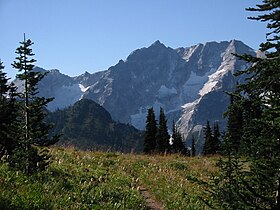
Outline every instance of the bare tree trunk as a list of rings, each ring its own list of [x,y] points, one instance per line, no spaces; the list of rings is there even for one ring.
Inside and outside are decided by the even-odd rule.
[[[24,66],[25,84],[24,83],[25,87],[24,93],[25,101],[25,134],[25,147],[26,153],[28,153],[28,149],[29,133],[29,105],[28,88],[28,80],[26,76],[27,76],[27,66],[26,57],[25,55]],[[28,154],[26,154],[26,164],[25,169],[26,167],[26,172],[30,171],[29,170],[29,165]],[[25,33],[24,34],[24,43],[26,42]]]
[[[280,208],[280,174],[278,177],[278,188],[276,194],[276,202],[275,209],[279,210]]]

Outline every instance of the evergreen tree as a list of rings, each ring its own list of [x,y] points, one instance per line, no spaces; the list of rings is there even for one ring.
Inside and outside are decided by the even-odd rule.
[[[220,136],[219,127],[217,123],[214,123],[213,133],[208,120],[204,129],[205,137],[205,141],[203,149],[203,154],[206,155],[210,155],[217,154],[220,148]]]
[[[6,73],[3,71],[4,69],[3,63],[0,59],[0,99],[2,103],[6,98],[6,95],[8,92],[10,88],[9,89],[8,80],[10,80],[6,77]]]
[[[223,209],[280,209],[280,114],[280,23],[280,4],[279,0],[263,0],[263,3],[256,6],[256,8],[249,8],[248,11],[262,12],[259,16],[249,18],[268,23],[266,27],[272,31],[267,34],[267,41],[260,45],[262,51],[265,52],[266,57],[255,57],[251,55],[236,55],[240,58],[252,64],[248,69],[239,72],[236,76],[247,75],[247,80],[242,84],[238,85],[234,95],[242,99],[236,105],[241,107],[243,117],[242,128],[235,129],[230,123],[227,127],[237,131],[237,138],[233,139],[233,131],[229,132],[224,139],[227,156],[226,160],[221,160],[220,168],[221,172],[220,176],[211,182],[214,186],[211,191],[217,205]],[[239,107],[230,106],[231,117],[237,119],[242,116],[237,111],[234,115],[234,109]],[[240,141],[242,146],[242,158],[240,158],[235,145],[237,141]],[[234,122],[235,126],[238,122]]]
[[[279,1],[273,0],[264,0],[262,5],[257,5],[257,8],[249,8],[248,11],[255,11],[263,13],[257,17],[250,18],[268,23],[267,27],[272,31],[267,34],[267,42],[261,45],[261,50],[266,53],[266,58],[260,58],[246,55],[239,57],[251,63],[255,63],[251,67],[246,70],[238,74],[245,74],[249,76],[246,83],[240,85],[237,89],[238,93],[245,93],[247,97],[245,97],[244,108],[246,116],[243,141],[246,146],[250,144],[250,150],[246,150],[247,160],[251,164],[250,171],[248,175],[251,179],[246,182],[246,190],[249,192],[246,198],[247,203],[251,202],[250,206],[261,209],[269,208],[270,209],[280,209],[280,144],[279,140],[280,138],[280,72],[280,24],[280,5]]]
[[[213,141],[212,130],[210,126],[210,122],[208,121],[207,120],[206,126],[204,128],[204,135],[205,135],[204,137],[205,141],[203,149],[203,155],[206,155],[213,154],[213,148],[212,143]]]
[[[196,148],[194,135],[192,135],[192,139],[191,152],[191,156],[194,157],[196,156]]]
[[[4,70],[4,68],[3,64],[0,59],[0,159],[6,153],[7,157],[11,156],[14,149],[16,145],[16,141],[15,141],[17,134],[17,108],[15,96],[16,96],[16,89],[13,83],[9,84],[8,83],[9,78],[7,78],[6,73],[2,70]]]
[[[169,141],[170,137],[168,133],[167,124],[167,120],[166,120],[163,108],[160,108],[160,113],[159,120],[158,131],[156,139],[156,150],[160,153],[170,152],[170,146]]]
[[[154,107],[150,108],[149,107],[146,122],[146,127],[144,141],[144,153],[148,154],[154,152],[156,147],[156,141],[157,129],[157,125],[155,117],[155,114],[153,108]]]
[[[173,124],[172,131],[173,131],[172,138],[173,143],[172,146],[173,152],[177,153],[186,154],[187,152],[187,150],[184,144],[182,136],[175,124],[173,120]]]
[[[8,117],[7,112],[8,114],[7,109],[8,107],[6,94],[8,93],[9,89],[8,82],[8,78],[6,77],[6,73],[3,72],[4,67],[2,62],[0,60],[0,158],[3,156],[6,149],[5,147],[7,143],[7,134],[8,136],[7,129],[7,125],[6,127],[7,120],[6,118]]]
[[[226,132],[227,139],[231,144],[231,146],[237,154],[238,151],[239,153],[240,145],[242,140],[243,130],[243,126],[244,122],[243,117],[244,110],[242,97],[240,95],[236,95],[233,93],[229,93],[231,100],[230,99],[231,102],[225,115],[227,118],[227,134]]]
[[[220,136],[219,126],[217,122],[214,123],[213,132],[212,147],[212,154],[217,154],[219,152],[220,148],[221,140],[220,142],[220,138],[221,134]]]
[[[24,89],[23,93],[18,93],[20,113],[19,117],[23,123],[18,131],[20,135],[17,140],[18,141],[18,145],[14,152],[11,163],[11,165],[27,173],[31,173],[35,171],[44,169],[48,164],[50,158],[46,149],[42,150],[34,146],[44,146],[52,144],[59,140],[57,136],[52,139],[48,139],[48,133],[51,127],[51,126],[44,122],[46,105],[54,99],[50,98],[48,99],[38,96],[38,83],[45,75],[40,72],[34,71],[34,63],[36,60],[32,58],[34,56],[31,47],[33,43],[30,39],[26,40],[24,35],[24,41],[19,43],[22,44],[15,50],[18,56],[12,65],[18,71],[17,78],[22,81],[24,85]]]

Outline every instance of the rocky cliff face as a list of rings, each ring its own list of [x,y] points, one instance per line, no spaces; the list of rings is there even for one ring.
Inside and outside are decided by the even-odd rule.
[[[49,109],[52,110],[69,106],[81,98],[88,98],[93,100],[107,109],[111,114],[113,119],[125,123],[129,123],[140,129],[145,129],[146,112],[147,108],[153,106],[156,112],[159,112],[160,107],[163,107],[167,116],[170,125],[173,120],[178,123],[182,132],[187,139],[190,133],[195,133],[201,136],[201,129],[208,119],[210,122],[219,121],[222,129],[225,125],[225,119],[223,119],[223,113],[226,109],[229,103],[229,98],[223,91],[232,91],[238,79],[233,76],[234,71],[245,69],[248,65],[243,61],[238,60],[232,53],[243,54],[256,54],[253,50],[240,41],[232,40],[233,41],[215,42],[210,42],[185,48],[172,49],[157,41],[149,47],[136,50],[129,55],[125,61],[120,60],[118,64],[109,68],[108,70],[91,74],[87,72],[77,77],[72,78],[62,74],[55,70],[51,70],[47,77],[40,83],[40,92],[42,95],[55,97],[55,101],[50,104]]]
[[[177,122],[179,125],[181,132],[184,133],[187,138],[187,143],[190,143],[190,134],[194,134],[197,138],[197,144],[202,146],[203,127],[208,119],[212,123],[216,121],[219,123],[221,130],[225,130],[226,120],[222,115],[226,111],[229,104],[229,96],[224,92],[229,91],[233,91],[236,85],[241,78],[237,78],[233,75],[236,71],[244,69],[248,67],[248,64],[240,60],[233,55],[233,53],[238,54],[248,54],[255,55],[254,51],[240,41],[234,40],[230,42],[223,42],[221,43],[225,48],[212,52],[212,57],[205,66],[215,66],[205,71],[204,75],[196,75],[193,78],[199,77],[199,87],[197,90],[198,94],[197,98],[190,102],[185,103],[182,107],[183,109],[183,113]],[[216,45],[216,49],[218,50],[217,43],[211,43],[212,46]],[[204,54],[203,49],[200,54]],[[214,61],[217,65],[212,65]],[[201,80],[204,76],[205,80]],[[193,80],[190,78],[189,82]]]

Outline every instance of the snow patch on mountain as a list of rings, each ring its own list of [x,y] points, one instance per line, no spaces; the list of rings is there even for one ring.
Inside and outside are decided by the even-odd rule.
[[[48,105],[48,109],[51,111],[54,111],[58,109],[62,109],[72,105],[79,100],[80,100],[83,94],[83,92],[81,89],[79,84],[75,84],[68,86],[64,85],[55,91],[54,94],[55,99],[54,101],[49,103]]]
[[[162,98],[167,97],[173,94],[177,94],[177,90],[173,87],[172,88],[168,88],[164,85],[161,85],[160,89],[158,91],[158,98]]]
[[[131,115],[131,122],[133,126],[139,129],[143,129],[143,124],[145,124],[147,113],[147,108],[145,107],[140,107],[139,110],[139,112],[133,115]]]
[[[79,84],[79,87],[82,92],[86,92],[90,87],[91,86],[85,87],[81,84]]]
[[[147,114],[147,110],[152,107],[155,113],[156,117],[158,116],[160,112],[160,108],[165,106],[163,105],[165,104],[160,103],[157,99],[152,106],[148,106],[144,107],[142,106],[140,107],[138,112],[130,116],[131,124],[136,128],[140,130],[144,130],[145,129],[145,125]]]
[[[212,68],[211,70],[204,75],[202,76],[197,75],[196,73],[192,71],[190,76],[189,78],[183,86],[183,95],[186,97],[187,101],[192,101],[197,99],[198,97],[199,99],[199,92],[203,87],[208,80],[210,75],[215,72],[216,69]]]
[[[181,116],[177,122],[179,125],[180,130],[182,133],[187,135],[195,125],[192,122],[192,117],[195,112],[196,108],[200,102],[204,95],[218,88],[217,85],[220,80],[221,82],[221,79],[227,72],[231,70],[232,65],[231,65],[227,68],[222,68],[217,70],[213,69],[212,69],[207,73],[203,76],[199,76],[195,75],[196,74],[192,72],[192,74],[190,78],[185,85],[185,89],[189,91],[192,95],[193,96],[199,96],[197,99],[191,102],[187,103],[182,106],[183,112],[182,116]]]
[[[174,49],[165,46],[158,41],[151,46],[136,50],[130,54],[125,61],[121,61],[117,64],[104,71],[91,74],[87,72],[77,77],[71,77],[62,74],[56,70],[51,70],[49,74],[42,80],[39,87],[41,96],[48,97],[55,97],[55,100],[48,105],[48,109],[52,111],[58,108],[61,109],[71,105],[83,97],[94,100],[108,110],[115,120],[125,123],[130,123],[139,129],[144,129],[148,108],[153,107],[157,117],[161,106],[164,108],[170,128],[173,120],[177,121],[185,138],[194,131],[201,132],[202,128],[207,120],[213,121],[222,119],[222,111],[226,105],[227,101],[227,96],[222,94],[223,90],[231,90],[236,83],[233,75],[237,70],[241,70],[248,67],[244,62],[237,59],[232,53],[243,54],[254,54],[254,51],[240,41],[233,40],[222,42],[212,42]],[[20,82],[16,81],[19,91],[23,89]],[[263,52],[257,52],[258,56],[263,56]]]
[[[182,133],[184,134],[189,133],[190,129],[191,129],[190,122],[191,119],[193,114],[194,114],[195,107],[198,105],[201,99],[201,98],[198,99],[190,103],[186,103],[186,104],[182,106],[183,110],[183,115],[179,119],[177,123],[179,124],[179,128],[181,132]]]
[[[188,62],[190,58],[193,54],[200,46],[200,44],[193,46],[189,48],[186,48],[184,54],[182,58],[187,62]]]
[[[100,92],[100,89],[95,89],[94,92],[96,94]]]
[[[197,122],[194,122],[195,117],[197,108],[198,108],[200,103],[205,96],[209,93],[215,90],[222,88],[221,82],[223,77],[228,73],[231,72],[233,73],[235,70],[236,58],[231,54],[236,52],[235,41],[231,41],[226,50],[220,54],[222,61],[220,65],[217,69],[211,68],[210,72],[206,72],[202,77],[196,75],[192,72],[190,78],[185,85],[187,90],[191,91],[192,96],[198,95],[197,99],[193,101],[189,101],[189,102],[182,106],[183,110],[183,114],[182,115],[177,122],[179,125],[180,130],[186,137],[191,131],[193,132],[195,127],[197,132],[201,133],[202,125],[197,125]],[[240,70],[246,66],[242,66]]]
[[[219,81],[220,81],[223,75],[228,72],[228,69],[221,69],[212,74],[208,76],[209,79],[208,80],[203,86],[203,88],[199,91],[199,95],[202,96],[206,95],[208,93],[214,89]]]

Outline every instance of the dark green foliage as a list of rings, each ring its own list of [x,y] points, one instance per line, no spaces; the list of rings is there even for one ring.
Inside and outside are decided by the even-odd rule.
[[[170,145],[170,137],[168,132],[167,123],[163,109],[162,107],[160,110],[159,123],[158,128],[155,118],[155,116],[153,108],[149,108],[151,109],[148,109],[148,113],[146,123],[146,127],[144,143],[144,148],[143,152],[147,154],[154,153],[154,152],[163,154],[164,153],[179,153],[185,155],[189,155],[189,150],[185,147],[182,136],[175,124],[173,121],[173,125],[172,132],[173,130],[172,139],[172,145]]]
[[[238,85],[236,90],[232,95],[232,103],[229,108],[228,113],[228,132],[225,136],[224,141],[224,153],[227,158],[220,162],[218,165],[221,170],[221,175],[212,181],[211,195],[215,198],[217,206],[222,209],[258,209],[262,210],[269,209],[280,209],[280,141],[280,52],[280,4],[279,0],[263,0],[263,4],[259,4],[256,8],[249,8],[248,11],[256,11],[262,13],[257,17],[249,18],[269,23],[266,27],[272,31],[267,34],[267,42],[261,45],[261,50],[265,52],[266,57],[256,57],[249,55],[236,55],[240,58],[252,64],[249,68],[236,74],[238,76],[245,75],[248,77],[244,83]]]
[[[192,139],[191,152],[191,156],[194,157],[196,156],[196,148],[194,135],[192,135]]]
[[[43,170],[48,164],[49,157],[45,152],[41,155],[37,146],[43,146],[52,144],[59,140],[57,136],[52,139],[48,139],[48,133],[51,127],[43,121],[46,115],[44,110],[46,106],[52,99],[47,99],[43,97],[38,97],[38,88],[37,88],[39,81],[46,75],[39,72],[33,71],[35,59],[31,58],[34,56],[31,47],[33,43],[30,39],[26,40],[24,36],[24,41],[19,43],[22,44],[15,50],[18,56],[12,65],[18,71],[17,78],[23,82],[24,88],[23,93],[17,93],[18,114],[18,118],[21,123],[18,128],[18,134],[16,137],[17,145],[9,161],[10,165],[27,173],[31,173],[38,170]]]
[[[210,185],[208,185],[208,188],[211,188],[210,193],[213,199],[211,205],[212,209],[221,209],[234,210],[238,209],[242,210],[249,210],[248,206],[244,205],[243,200],[245,200],[248,195],[248,192],[245,187],[243,183],[246,182],[246,174],[243,163],[238,157],[229,155],[226,161],[221,160],[216,164],[220,169],[226,171],[226,173],[222,173],[218,176],[214,177]]]
[[[227,125],[227,131],[226,135],[227,137],[227,141],[230,141],[233,148],[236,153],[239,151],[240,146],[243,133],[243,126],[244,122],[243,118],[243,110],[244,110],[242,106],[243,102],[242,97],[239,95],[235,95],[231,93],[230,92],[231,102],[231,103],[225,115],[226,116],[228,120]]]
[[[173,121],[173,125],[172,132],[173,130],[172,138],[173,142],[172,147],[172,152],[177,153],[183,154],[186,155],[188,154],[187,148],[185,147],[182,136],[175,124]]]
[[[213,137],[212,142],[213,140],[212,145],[213,143],[212,147],[213,149],[212,153],[214,154],[217,154],[219,152],[220,148],[221,140],[220,141],[221,134],[220,134],[218,122],[216,122],[214,123],[213,132]]]
[[[80,137],[87,138],[92,138],[92,132],[95,131],[99,135],[103,133],[104,131],[104,127],[108,127],[108,125],[107,124],[112,122],[111,115],[110,117],[109,113],[105,110],[99,105],[89,100],[85,99],[76,103],[75,105],[70,108],[68,113],[68,117],[66,121],[66,125],[63,131],[66,133],[68,137],[72,139],[76,139]],[[95,130],[92,130],[92,125],[96,126],[95,127]],[[109,129],[105,132],[110,132],[110,127]]]
[[[2,71],[4,70],[3,61],[2,63],[0,59],[0,98],[1,102],[5,100],[6,98],[5,94],[6,95],[9,92],[10,88],[9,89],[8,81],[9,79],[7,77],[5,72]]]
[[[144,142],[144,147],[143,151],[148,154],[154,152],[156,148],[156,141],[157,129],[157,125],[153,108],[149,108],[148,111],[148,113],[146,121],[146,126]]]
[[[212,134],[212,130],[210,126],[210,122],[208,121],[207,120],[206,126],[204,128],[204,135],[205,135],[204,137],[205,141],[203,149],[203,155],[206,155],[213,154],[212,149],[212,142],[213,138]]]
[[[39,150],[35,147],[31,145],[26,146],[26,144],[24,149],[22,146],[18,146],[14,149],[11,160],[10,158],[9,161],[9,165],[28,174],[30,174],[37,171],[41,171],[47,168],[50,162],[50,156],[47,149],[41,150]]]
[[[170,146],[169,141],[170,137],[168,133],[167,125],[167,121],[165,116],[163,108],[160,108],[160,113],[159,120],[158,131],[156,141],[156,148],[157,152],[162,153],[170,152]]]
[[[210,126],[210,122],[208,120],[204,129],[205,139],[205,141],[203,149],[203,155],[213,155],[218,153],[220,149],[220,136],[219,127],[217,122],[214,123],[213,132]]]
[[[46,119],[47,122],[55,124],[54,128],[52,129],[51,134],[60,133],[62,136],[59,144],[74,146],[84,150],[106,150],[130,152],[133,151],[140,151],[143,143],[143,134],[132,126],[114,122],[108,112],[103,107],[91,100],[84,99],[77,102],[72,106],[64,110],[58,110],[52,113],[49,113]]]
[[[17,128],[17,113],[18,115],[17,110],[16,97],[15,99],[16,93],[16,89],[13,83],[9,84],[8,85],[8,80],[10,80],[6,77],[6,73],[3,71],[4,69],[3,63],[0,60],[0,158],[5,154],[8,156],[10,156],[16,146],[15,136],[16,136],[18,131]]]

